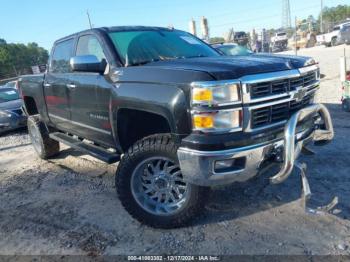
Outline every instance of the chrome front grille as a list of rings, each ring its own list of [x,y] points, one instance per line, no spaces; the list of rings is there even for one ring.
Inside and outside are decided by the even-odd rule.
[[[308,94],[300,101],[292,100],[287,102],[277,103],[272,105],[259,107],[251,110],[251,117],[250,121],[252,129],[270,125],[283,121],[288,120],[292,114],[304,107],[312,103],[313,102],[314,94]]]
[[[250,92],[251,99],[261,98],[269,96],[282,94],[291,91],[295,90],[299,87],[308,87],[313,84],[315,84],[317,81],[316,71],[311,71],[302,76],[286,79],[270,81],[248,84],[248,88]]]
[[[244,118],[243,129],[246,133],[285,124],[292,114],[306,106],[313,103],[316,90],[318,89],[320,81],[320,75],[318,65],[312,65],[302,68],[245,76],[240,79],[242,86],[242,91],[243,113]]]

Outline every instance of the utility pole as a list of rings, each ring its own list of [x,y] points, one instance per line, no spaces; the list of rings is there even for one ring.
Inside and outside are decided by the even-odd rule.
[[[282,28],[287,29],[287,28],[291,28],[291,16],[290,5],[290,1],[288,0],[282,0]]]
[[[13,64],[14,73],[15,71],[16,76],[18,76],[18,73],[15,66]]]
[[[91,19],[90,18],[89,12],[87,9],[87,15],[89,23],[90,29],[92,29]]]
[[[324,30],[323,32],[323,0],[321,0],[321,7],[320,22],[320,31],[323,35]]]
[[[295,55],[297,55],[297,38],[298,24],[297,26],[298,23],[296,15],[295,17]]]

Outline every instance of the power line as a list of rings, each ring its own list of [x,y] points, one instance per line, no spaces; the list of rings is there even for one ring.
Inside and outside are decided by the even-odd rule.
[[[261,21],[261,19],[271,18],[275,18],[277,16],[281,14],[279,13],[274,13],[276,14],[260,17],[256,17],[252,19],[238,20],[221,24],[213,25],[210,26],[213,27],[218,27],[229,26],[229,25],[242,23],[254,21]],[[304,11],[305,11],[306,8],[312,8],[320,6],[318,5],[312,5],[314,6],[310,6],[302,8],[303,9],[298,9],[292,10],[293,12]]]
[[[271,7],[276,5],[275,2],[274,4],[268,5],[265,4],[265,5],[260,6],[253,9],[251,8],[238,10],[236,9],[232,11],[228,12],[221,13],[217,13],[213,15],[204,15],[209,19],[213,19],[218,17],[231,16],[235,13],[245,13],[254,10],[258,11],[265,9],[271,8]],[[175,22],[186,22],[192,20],[190,19],[180,19],[178,20],[172,20],[173,24]],[[192,18],[200,19],[203,15],[198,15],[200,16],[193,16]],[[279,1],[281,0],[277,0]]]

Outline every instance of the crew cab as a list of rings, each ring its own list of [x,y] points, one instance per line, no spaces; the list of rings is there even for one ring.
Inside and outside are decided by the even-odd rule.
[[[150,226],[165,228],[182,226],[188,223],[202,211],[210,187],[245,181],[257,175],[271,164],[280,165],[279,172],[270,178],[273,183],[280,183],[290,175],[296,158],[308,143],[324,144],[333,138],[332,123],[327,109],[322,105],[314,104],[314,97],[319,85],[320,74],[318,66],[312,58],[263,54],[242,56],[223,56],[205,42],[186,32],[165,27],[121,27],[96,28],[71,35],[56,41],[53,46],[46,74],[22,76],[19,84],[28,120],[29,134],[35,150],[42,159],[53,157],[59,153],[59,141],[109,163],[119,162],[116,174],[116,188],[122,204],[133,217]]]

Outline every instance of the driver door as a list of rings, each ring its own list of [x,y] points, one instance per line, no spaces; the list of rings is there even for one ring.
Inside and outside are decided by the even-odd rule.
[[[76,134],[81,136],[106,145],[114,145],[109,116],[109,106],[110,94],[112,86],[106,79],[104,74],[93,72],[74,72],[70,77],[69,99],[72,123],[75,127],[74,129]],[[97,37],[92,34],[87,34],[79,36],[76,49],[75,56],[93,55],[97,57],[99,61],[106,58],[101,45]]]

